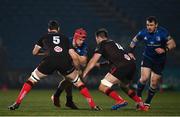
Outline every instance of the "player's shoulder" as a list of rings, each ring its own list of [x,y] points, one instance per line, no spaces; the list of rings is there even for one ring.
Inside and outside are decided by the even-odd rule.
[[[49,33],[43,33],[41,37],[48,37]]]
[[[102,44],[113,43],[115,43],[115,41],[111,39],[107,39],[107,40],[102,41]]]
[[[144,28],[140,30],[137,35],[145,35],[147,33],[147,29],[145,28]]]
[[[168,30],[165,28],[160,26],[156,29],[161,33],[168,33]]]

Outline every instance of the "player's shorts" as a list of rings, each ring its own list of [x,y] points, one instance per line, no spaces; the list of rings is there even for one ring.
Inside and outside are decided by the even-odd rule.
[[[128,84],[133,80],[136,69],[136,66],[134,62],[132,62],[123,66],[119,67],[112,66],[111,70],[110,71],[111,74],[117,78],[122,82],[125,84]]]
[[[37,69],[42,73],[46,75],[50,75],[54,73],[56,71],[60,72],[62,75],[66,75],[72,73],[74,70],[75,69],[73,65],[72,66],[72,62],[71,59],[63,59],[57,56],[53,56],[53,57],[51,56],[47,56],[49,57],[46,57],[42,60]]]
[[[141,67],[145,67],[149,68],[155,73],[159,75],[162,75],[162,71],[164,70],[165,65],[165,61],[159,62],[155,62],[144,56],[142,62],[141,63]]]

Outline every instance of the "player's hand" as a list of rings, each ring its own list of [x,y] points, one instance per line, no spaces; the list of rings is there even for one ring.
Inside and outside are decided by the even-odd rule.
[[[131,58],[135,60],[136,60],[136,59],[133,53],[128,53],[128,54],[130,57]]]
[[[159,54],[165,53],[165,49],[161,48],[156,48],[155,51]]]

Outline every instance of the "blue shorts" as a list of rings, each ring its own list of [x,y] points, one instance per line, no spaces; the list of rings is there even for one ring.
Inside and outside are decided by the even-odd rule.
[[[145,67],[149,68],[155,73],[159,75],[162,75],[162,71],[164,70],[165,65],[165,61],[159,62],[155,62],[144,56],[142,62],[141,63],[141,67]]]

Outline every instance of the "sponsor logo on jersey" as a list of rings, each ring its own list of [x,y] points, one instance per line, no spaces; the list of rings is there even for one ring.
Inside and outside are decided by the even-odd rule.
[[[147,40],[147,37],[145,35],[144,40]]]
[[[54,51],[59,53],[60,52],[64,51],[63,50],[61,47],[57,46],[55,46]]]
[[[157,41],[161,41],[161,39],[158,35],[156,38]]]

